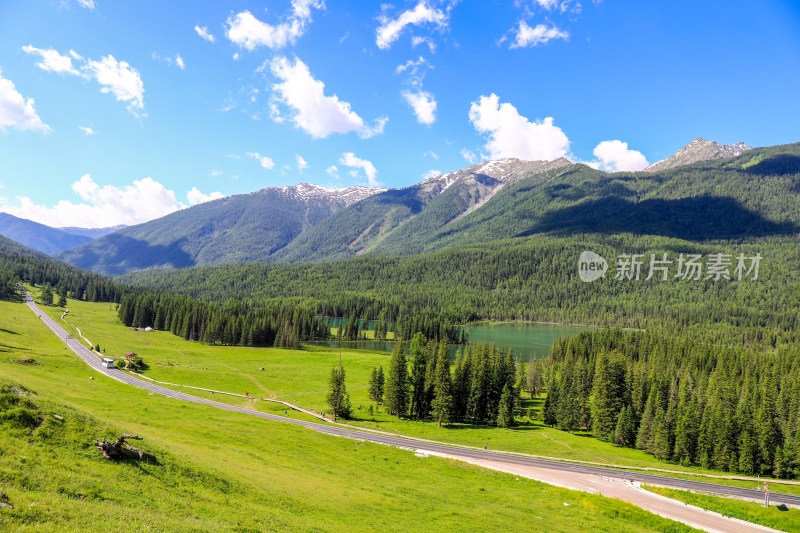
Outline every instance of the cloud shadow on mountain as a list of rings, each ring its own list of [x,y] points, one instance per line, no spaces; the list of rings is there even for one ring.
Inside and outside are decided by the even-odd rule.
[[[601,233],[606,234],[625,233],[659,235],[689,240],[731,239],[757,236],[798,233],[800,228],[792,223],[780,223],[769,220],[748,209],[735,199],[726,197],[702,196],[675,200],[651,199],[638,202],[613,197],[590,201],[548,212],[530,229],[517,235],[522,237],[540,233],[568,234],[581,233]]]

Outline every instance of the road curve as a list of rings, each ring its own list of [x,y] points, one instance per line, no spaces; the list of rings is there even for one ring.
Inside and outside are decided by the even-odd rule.
[[[294,424],[325,434],[416,450],[423,453],[446,456],[499,470],[518,474],[568,488],[601,494],[627,501],[662,516],[711,532],[724,532],[777,531],[772,529],[701,510],[636,488],[633,483],[647,483],[667,487],[713,493],[730,497],[763,500],[762,491],[690,480],[686,480],[643,473],[547,460],[405,438],[372,433],[274,415],[227,404],[173,390],[142,380],[118,370],[103,367],[99,358],[75,339],[54,320],[39,309],[29,294],[25,293],[25,303],[66,345],[94,370],[120,382],[164,396],[192,403],[201,404],[274,421]],[[800,496],[770,493],[770,504],[800,507]]]

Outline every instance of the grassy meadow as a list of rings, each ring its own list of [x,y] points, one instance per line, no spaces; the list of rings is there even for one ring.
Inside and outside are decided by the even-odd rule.
[[[94,372],[69,351],[22,303],[0,302],[0,488],[15,509],[0,509],[0,531],[96,531],[100,529],[171,531],[342,531],[365,530],[414,531],[466,530],[631,531],[689,531],[686,527],[620,502],[567,490],[441,458],[418,457],[407,451],[318,434],[304,429],[168,399],[113,381]],[[120,463],[104,460],[91,443],[100,436],[111,438],[125,431],[145,438],[135,445],[158,456],[158,464]],[[86,335],[92,339],[92,325],[86,324]]]
[[[479,447],[486,444],[488,448],[598,463],[667,469],[686,473],[672,475],[716,483],[755,488],[755,482],[692,476],[697,473],[726,474],[695,467],[687,467],[663,462],[639,450],[621,447],[589,437],[585,434],[557,430],[524,416],[517,427],[509,429],[455,423],[440,429],[432,421],[399,420],[369,401],[367,384],[371,369],[379,365],[388,370],[389,354],[357,350],[332,351],[326,348],[312,346],[307,350],[213,346],[184,340],[167,332],[130,330],[118,322],[114,304],[85,302],[69,300],[67,321],[78,325],[84,335],[113,357],[122,357],[126,351],[133,351],[142,356],[148,368],[143,375],[156,380],[241,394],[249,393],[254,398],[272,398],[289,402],[306,409],[322,412],[327,411],[326,396],[330,370],[341,359],[347,375],[346,382],[353,406],[355,419],[347,422],[358,426],[423,438]],[[308,420],[309,416],[274,403],[216,394],[213,399]],[[800,485],[776,483],[774,491],[800,495]],[[529,399],[525,393],[523,409],[526,413],[539,408],[542,398]],[[57,320],[63,312],[59,308],[49,307],[45,310]],[[171,386],[199,396],[211,397],[210,393]]]

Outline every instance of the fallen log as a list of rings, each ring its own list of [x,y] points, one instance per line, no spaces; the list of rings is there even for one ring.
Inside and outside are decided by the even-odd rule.
[[[127,434],[123,434],[118,437],[116,441],[108,441],[104,438],[100,441],[95,439],[95,447],[102,452],[104,457],[108,459],[133,458],[134,459],[158,462],[155,456],[130,445],[127,441],[128,439],[135,440],[142,440],[142,438],[134,435]]]

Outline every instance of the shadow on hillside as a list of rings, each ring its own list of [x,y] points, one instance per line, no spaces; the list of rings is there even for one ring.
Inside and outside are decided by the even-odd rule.
[[[398,205],[406,207],[413,213],[418,213],[425,205],[417,195],[418,191],[414,188],[408,189],[391,189],[369,198],[378,204],[383,204]]]
[[[793,174],[800,174],[800,156],[788,154],[779,154],[767,158],[754,165],[743,169],[746,173],[763,176],[767,175],[778,176]]]
[[[523,237],[546,232],[557,234],[588,233],[625,233],[657,235],[690,240],[726,239],[768,235],[791,234],[800,231],[799,227],[791,223],[779,223],[769,220],[746,208],[735,199],[724,197],[701,196],[674,200],[650,199],[638,203],[614,197],[584,202],[580,204],[548,212],[530,229],[516,236]]]
[[[194,266],[195,262],[193,258],[181,248],[186,239],[180,239],[168,245],[152,245],[142,240],[115,233],[83,246],[69,250],[58,256],[76,266],[111,276],[120,275],[129,271],[151,268],[155,265],[168,265],[174,268],[180,268]],[[102,245],[102,254],[100,249]]]

